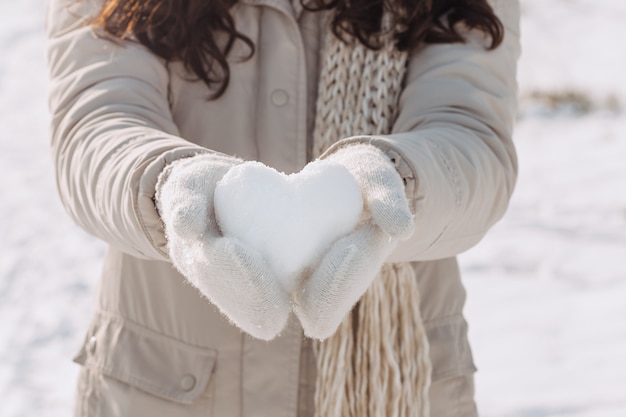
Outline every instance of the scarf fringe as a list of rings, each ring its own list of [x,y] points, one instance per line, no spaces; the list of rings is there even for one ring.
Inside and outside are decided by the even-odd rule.
[[[386,264],[367,292],[331,338],[314,344],[318,371],[316,397],[316,417],[390,417],[429,416],[428,390],[430,386],[431,364],[429,358],[429,347],[419,309],[419,291],[414,271],[410,264]]]
[[[317,362],[318,373],[315,400],[316,417],[390,417],[429,416],[428,391],[430,387],[431,367],[428,342],[419,310],[419,291],[413,268],[408,264],[386,264],[372,285],[333,336],[314,345]]]

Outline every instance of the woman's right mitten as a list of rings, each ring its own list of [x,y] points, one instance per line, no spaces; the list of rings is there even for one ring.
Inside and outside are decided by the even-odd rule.
[[[207,153],[176,161],[166,167],[159,178],[155,200],[165,228],[170,258],[175,268],[238,327],[253,336],[265,340],[273,339],[284,328],[290,312],[289,297],[274,278],[263,258],[254,250],[245,246],[235,238],[222,236],[216,220],[213,199],[216,185],[231,167],[241,163],[240,159],[218,154]]]

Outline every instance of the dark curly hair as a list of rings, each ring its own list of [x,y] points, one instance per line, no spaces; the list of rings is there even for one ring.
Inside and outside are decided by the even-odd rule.
[[[154,53],[169,62],[180,61],[191,75],[206,83],[214,91],[212,98],[218,98],[228,86],[230,74],[227,58],[236,41],[241,41],[249,48],[249,58],[255,51],[254,42],[236,29],[234,20],[229,11],[237,0],[104,0],[102,7],[91,23],[107,35],[120,39],[134,38]],[[300,0],[304,9],[309,11],[334,10],[332,32],[346,43],[351,37],[369,48],[376,49],[380,47],[377,41],[381,32],[381,18],[383,10],[390,10],[395,21],[402,29],[395,36],[396,47],[402,50],[413,50],[423,43],[452,43],[464,41],[457,24],[482,31],[491,38],[490,49],[496,48],[503,39],[503,26],[486,0],[309,0]]]

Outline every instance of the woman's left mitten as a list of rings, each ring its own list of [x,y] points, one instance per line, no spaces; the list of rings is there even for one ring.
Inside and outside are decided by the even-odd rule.
[[[365,292],[398,242],[411,236],[414,229],[414,218],[409,206],[404,187],[404,182],[391,160],[380,149],[368,144],[356,144],[346,146],[324,157],[344,166],[355,178],[361,189],[368,219],[353,232],[335,242],[324,256],[320,263],[294,298],[294,311],[300,320],[306,334],[311,338],[322,339],[331,336],[348,313]]]

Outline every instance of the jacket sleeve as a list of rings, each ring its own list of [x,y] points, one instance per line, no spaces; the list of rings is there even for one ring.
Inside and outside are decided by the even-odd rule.
[[[399,114],[391,135],[379,137],[355,137],[342,140],[335,146],[344,146],[352,142],[369,142],[381,148],[396,162],[396,166],[407,183],[406,191],[415,214],[416,231],[408,241],[402,242],[391,256],[390,261],[419,261],[450,257],[468,249],[477,243],[494,223],[503,216],[512,193],[517,173],[517,160],[511,137],[516,110],[516,66],[520,51],[519,38],[519,0],[493,0],[491,4],[505,27],[504,42],[492,52],[484,48],[486,37],[477,31],[468,32],[468,43],[429,45],[411,57],[400,102]]]
[[[139,45],[132,42],[115,42],[97,37],[85,22],[97,6],[93,1],[54,0],[49,3],[47,28],[48,40],[47,51],[50,76],[49,104],[51,111],[51,145],[59,192],[64,206],[76,223],[90,233],[134,256],[145,258],[167,260],[166,241],[152,198],[158,175],[166,164],[175,159],[207,151],[180,138],[172,119],[167,99],[168,83],[167,69],[162,61]]]

